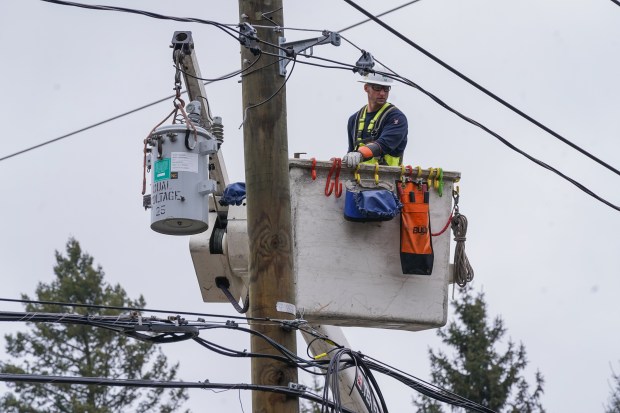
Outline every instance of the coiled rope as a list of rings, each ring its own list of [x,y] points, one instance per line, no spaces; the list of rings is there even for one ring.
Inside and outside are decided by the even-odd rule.
[[[467,227],[468,225],[467,218],[456,210],[452,218],[451,225],[456,243],[454,259],[454,282],[461,287],[465,287],[467,283],[472,281],[474,277],[474,271],[468,260],[465,250],[465,246]]]

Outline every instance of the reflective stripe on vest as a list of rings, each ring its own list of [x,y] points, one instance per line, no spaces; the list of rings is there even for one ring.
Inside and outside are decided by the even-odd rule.
[[[361,146],[365,146],[367,142],[371,142],[377,136],[388,113],[397,108],[391,104],[386,102],[377,112],[373,118],[370,121],[366,131],[370,134],[371,138],[364,140],[362,137],[366,125],[367,105],[362,108],[358,113],[357,118],[357,122],[358,126],[356,136],[356,144],[355,149],[357,149]],[[392,156],[388,154],[384,154],[380,157],[376,157],[362,163],[373,164],[377,163],[382,164],[386,164],[390,166],[399,166],[402,162],[402,156]]]

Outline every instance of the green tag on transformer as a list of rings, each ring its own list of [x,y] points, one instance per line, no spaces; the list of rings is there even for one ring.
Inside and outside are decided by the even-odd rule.
[[[154,182],[170,179],[170,171],[171,163],[170,158],[165,158],[155,162],[154,167]]]

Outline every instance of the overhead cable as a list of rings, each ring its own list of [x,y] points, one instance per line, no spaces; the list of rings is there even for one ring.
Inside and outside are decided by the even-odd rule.
[[[249,321],[258,321],[279,323],[279,320],[275,320],[268,318],[259,318],[239,316],[233,316],[217,314],[192,312],[143,308],[116,306],[112,306],[88,304],[75,303],[52,301],[21,299],[0,298],[0,301],[29,304],[48,305],[54,305],[66,307],[102,309],[128,311],[145,312],[190,315],[202,317],[208,317],[234,319]]]
[[[137,112],[168,100],[175,98],[176,94],[173,94],[152,102],[93,124],[58,137],[18,151],[2,157],[0,157],[0,162],[5,160],[53,143],[113,121]],[[208,85],[217,81],[225,80],[238,75],[245,76],[253,72],[278,63],[277,61],[257,68],[251,68],[255,65],[262,55],[261,53],[248,67],[242,70],[237,70],[213,79],[209,79],[199,78],[183,71],[180,68],[179,71],[191,77],[204,81],[203,85]],[[180,93],[183,94],[187,94],[186,89]]]
[[[240,383],[213,383],[207,380],[203,382],[167,381],[144,380],[134,379],[113,379],[102,377],[85,377],[27,374],[12,374],[0,373],[0,381],[18,383],[33,383],[55,385],[63,384],[74,385],[90,385],[124,387],[192,389],[250,390],[283,394],[303,398],[333,408],[334,403],[319,396],[305,390],[305,386],[299,385],[279,386],[275,386]],[[342,411],[346,413],[355,413],[355,412],[342,406]]]
[[[426,396],[441,402],[449,404],[456,407],[464,408],[468,411],[474,411],[482,413],[496,413],[493,409],[489,408],[455,393],[432,384],[418,378],[365,355],[360,355],[369,369],[379,372],[399,381],[414,390]]]
[[[486,126],[465,115],[448,105],[439,98],[413,82],[403,77],[383,72],[376,72],[383,74],[388,77],[417,89],[429,97],[441,106],[453,113],[462,119],[482,129],[497,139],[506,146],[542,167],[556,174],[571,183],[582,191],[587,194],[615,210],[620,211],[620,207],[603,198],[595,193],[584,185],[555,168],[544,162],[539,160],[523,150],[517,147],[506,139]]]
[[[239,31],[231,28],[237,26],[237,24],[224,24],[208,20],[193,18],[170,16],[142,10],[121,7],[100,5],[92,5],[60,0],[40,0],[42,1],[55,4],[104,11],[117,11],[126,13],[137,14],[157,19],[184,22],[204,24],[211,25],[218,28],[236,39]]]
[[[224,325],[175,318],[161,319],[150,317],[143,317],[135,313],[116,316],[85,315],[35,312],[24,313],[0,312],[0,321],[16,321],[88,325],[107,329],[128,335],[138,339],[160,343],[168,343],[190,338],[206,348],[219,354],[230,357],[269,358],[300,368],[312,374],[320,374],[326,376],[323,397],[314,394],[312,400],[329,403],[329,387],[333,392],[333,408],[343,412],[337,382],[338,375],[346,369],[355,368],[358,388],[374,406],[379,406],[387,413],[387,406],[371,370],[384,374],[397,380],[414,390],[438,401],[484,413],[494,412],[492,410],[449,391],[425,382],[417,378],[370,357],[335,344],[325,337],[316,334],[317,339],[323,339],[338,347],[331,350],[332,355],[330,360],[304,359],[264,334],[248,328],[241,327],[233,322],[228,322]],[[207,388],[200,382],[169,382],[141,380],[124,380],[104,378],[31,375],[0,375],[0,381],[27,382],[49,384],[59,383],[68,384],[91,384],[117,386],[182,388]],[[280,353],[280,355],[259,353],[235,350],[198,337],[198,331],[206,329],[230,329],[258,336]],[[308,394],[304,386],[296,385],[287,387]],[[230,388],[244,388],[242,384]],[[221,387],[212,387],[229,389],[226,384]],[[154,333],[154,337],[147,336]]]
[[[386,11],[376,15],[376,17],[381,17],[403,8],[419,1],[421,0],[413,0],[406,3]],[[342,29],[338,30],[338,34],[366,23],[373,20],[370,18],[367,19],[359,22],[352,25],[346,27]]]
[[[620,207],[615,205],[594,193],[582,184],[560,172],[556,169],[521,150],[516,147],[498,134],[481,124],[453,109],[447,105],[437,97],[404,77],[401,82],[416,88],[426,94],[441,105],[463,119],[481,128],[496,138],[509,147],[541,166],[557,174],[570,182],[581,190],[603,203],[615,209],[620,211]],[[307,62],[299,61],[300,63],[313,65],[323,67],[342,69],[349,69],[354,68],[354,66],[328,59],[320,58],[313,55],[309,55],[308,58],[323,60],[342,65],[343,66],[332,66],[320,65]],[[126,11],[126,9],[103,6],[89,6],[57,0],[41,0],[54,3],[71,5],[75,5],[79,7],[84,6],[88,8],[107,10],[113,10]],[[368,15],[373,20],[390,30],[395,32],[395,30],[385,24],[354,3],[347,0],[345,0],[363,13]],[[443,65],[445,64],[434,56],[424,50],[396,31],[398,36],[422,51],[434,60]],[[188,21],[205,22],[208,24],[216,24],[222,26],[226,26],[219,23],[211,22],[198,19],[188,19]],[[154,13],[139,11],[131,9],[134,13],[150,16]],[[262,104],[274,97],[280,90],[280,87],[274,94],[264,101],[258,104]],[[529,117],[515,108],[515,111],[528,119]],[[459,72],[449,66],[446,65],[450,70],[462,76]],[[535,124],[539,124],[544,129],[548,129],[545,126],[530,118]],[[247,110],[255,106],[250,106],[244,110],[244,122]],[[292,73],[289,73],[282,86],[283,87]],[[39,145],[20,152],[19,153],[39,147]],[[0,158],[0,161],[9,157],[15,156],[17,154],[14,154],[4,158]],[[284,58],[296,61],[295,58],[285,57],[279,57]],[[275,55],[264,51],[262,53],[270,55]],[[63,137],[60,137],[48,142],[50,143]],[[171,17],[158,15],[158,18]],[[580,148],[579,148],[579,152],[586,152]],[[554,134],[556,133],[549,129],[550,133]],[[262,43],[270,45],[271,43],[263,42]],[[576,146],[572,142],[570,146]],[[172,18],[178,20],[182,18]],[[350,42],[354,46],[359,49],[359,48]],[[272,46],[279,47],[276,45],[272,45]],[[393,72],[394,75],[399,76]],[[470,81],[467,77],[466,80]]]
[[[134,109],[66,134],[2,157],[0,157],[0,162],[69,137],[142,110],[175,97],[175,95],[171,95],[166,97]],[[180,21],[186,21],[181,18],[176,18],[138,10],[105,6],[95,6],[57,0],[41,0],[51,3],[98,10],[123,11],[164,19],[172,19]],[[217,81],[232,77],[242,73],[243,76],[270,65],[278,63],[275,62],[253,70],[247,73],[243,73],[251,67],[260,59],[260,54],[255,61],[246,69],[234,71],[217,79],[199,79],[206,81],[205,85]],[[414,3],[421,0],[414,0],[380,14],[377,16],[382,16]],[[372,20],[367,19],[340,30],[342,32],[366,23]],[[188,21],[199,22],[200,19],[188,19]],[[289,30],[307,30],[305,29],[285,28]],[[321,65],[315,64],[315,66],[326,67]],[[309,30],[312,31],[321,31],[319,30]],[[186,75],[193,76],[183,72]],[[186,94],[186,91],[181,92]]]
[[[393,34],[431,59],[462,79],[498,102],[524,118],[566,144],[618,175],[620,175],[620,171],[562,136],[509,103],[452,67],[423,48],[396,30],[392,27],[373,15],[351,0],[343,0],[347,3]]]
[[[480,128],[494,137],[514,151],[525,157],[531,161],[556,174],[569,182],[587,194],[615,210],[620,211],[620,207],[598,195],[578,181],[561,172],[557,169],[544,162],[539,160],[523,150],[519,148],[500,135],[481,123],[463,114],[450,106],[438,97],[405,77],[398,74],[390,69],[390,73],[387,72],[375,71],[375,73],[379,73],[418,90],[429,97],[438,104],[467,122]],[[340,62],[311,55],[307,58],[321,60],[339,64],[342,66],[330,66],[330,68],[348,70],[352,69],[356,66]],[[299,63],[304,64],[317,65],[305,61],[297,60]],[[354,47],[358,47],[351,43]]]
[[[134,113],[176,97],[174,94],[166,97],[131,110],[112,117],[66,134],[41,143],[18,151],[2,157],[0,157],[0,162],[16,156],[53,143],[77,134],[102,125],[112,121]]]
[[[415,88],[429,97],[438,104],[467,122],[480,128],[494,137],[514,151],[525,157],[531,161],[556,174],[569,182],[587,194],[615,210],[620,211],[620,207],[614,204],[595,193],[583,184],[561,172],[557,169],[544,162],[539,160],[523,150],[517,147],[499,134],[477,121],[465,115],[448,105],[435,95],[408,79],[392,71],[391,73],[376,71],[374,72],[382,74],[408,86]],[[340,64],[340,67],[332,66],[329,68],[348,70],[356,66],[340,62],[311,55],[306,57],[313,59],[317,59]],[[317,65],[301,60],[296,61],[303,64]]]

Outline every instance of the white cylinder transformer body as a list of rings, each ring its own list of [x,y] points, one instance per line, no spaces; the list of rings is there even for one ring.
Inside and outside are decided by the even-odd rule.
[[[218,151],[217,141],[203,128],[196,126],[196,132],[186,124],[174,124],[157,128],[149,138],[150,154],[149,165],[151,169],[151,228],[157,232],[170,235],[190,235],[204,232],[208,227],[208,194],[216,191],[216,182],[209,179],[209,155]]]

